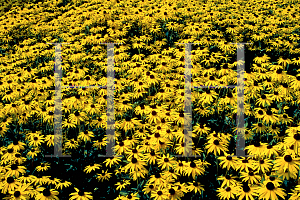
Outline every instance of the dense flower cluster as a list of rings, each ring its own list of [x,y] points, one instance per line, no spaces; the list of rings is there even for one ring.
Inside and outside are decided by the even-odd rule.
[[[244,200],[253,199],[275,200],[279,199],[300,200],[299,174],[300,115],[300,61],[299,0],[252,0],[185,1],[128,0],[50,0],[23,3],[12,1],[1,8],[0,27],[0,133],[1,137],[0,186],[0,198],[14,200],[52,200],[60,199],[85,200],[102,198],[120,200],[152,199],[156,200],[199,199]],[[55,81],[53,62],[55,52],[53,43],[71,43],[62,47],[62,86],[85,86],[96,85],[105,86],[107,82],[107,47],[104,43],[123,43],[114,45],[115,92],[114,98],[115,114],[115,157],[107,158],[97,156],[105,153],[108,137],[107,132],[107,88],[62,88],[62,153],[72,158],[53,158],[44,156],[53,154],[54,141]],[[237,47],[229,43],[252,43],[245,45],[244,93],[246,157],[235,157],[236,142],[237,88],[192,88],[193,130],[192,157],[175,157],[184,154],[186,145],[184,141],[185,46],[178,43],[197,43],[192,45],[192,86],[224,86],[237,84]]]

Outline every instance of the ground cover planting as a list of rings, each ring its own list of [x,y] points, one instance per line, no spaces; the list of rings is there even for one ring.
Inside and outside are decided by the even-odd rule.
[[[198,1],[166,0],[161,1],[149,0],[95,0],[91,1],[77,0],[41,1],[35,0],[25,1],[0,1],[0,175],[0,198],[15,200],[49,200],[63,199],[79,200],[100,199],[131,200],[144,199],[165,200],[188,199],[255,200],[300,199],[299,173],[300,115],[299,107],[300,87],[300,57],[299,0],[264,0],[245,1],[241,0]],[[245,156],[237,156],[236,152],[241,130],[244,136]],[[237,87],[226,87],[236,85],[243,78],[243,96]],[[61,156],[53,156],[59,146],[57,138],[61,140]],[[190,94],[191,115],[187,116],[187,98]],[[237,126],[240,114],[244,116],[243,127]],[[239,61],[237,52],[242,49],[245,55]],[[239,65],[244,67],[243,73],[239,73]],[[111,150],[116,155],[106,157]],[[187,83],[189,68],[191,82]],[[187,132],[188,124],[193,128]],[[59,129],[62,137],[56,134]],[[188,94],[187,87],[192,90]]]

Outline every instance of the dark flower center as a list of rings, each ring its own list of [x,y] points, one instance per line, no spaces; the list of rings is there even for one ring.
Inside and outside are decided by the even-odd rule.
[[[159,133],[155,133],[155,137],[158,138],[160,137],[160,134]]]
[[[14,193],[14,197],[19,197],[21,195],[20,191],[15,191]]]
[[[152,185],[150,185],[149,188],[152,189],[155,187]]]
[[[11,165],[11,170],[15,170],[18,169],[18,165],[14,164]]]
[[[290,155],[286,155],[284,158],[285,161],[287,162],[291,162],[293,160],[291,156]]]
[[[230,187],[226,187],[226,191],[228,192],[232,190],[231,189]]]
[[[162,192],[160,191],[157,192],[158,195],[162,195]]]
[[[214,142],[213,142],[215,145],[219,145],[219,143],[220,145],[219,140],[214,140]]]
[[[244,159],[243,161],[242,159],[242,163],[248,163],[248,160]]]
[[[286,120],[287,116],[286,113],[285,115],[284,113],[283,118],[285,118]]]
[[[132,158],[132,163],[137,163],[137,159],[136,158]]]
[[[228,175],[227,175],[224,177],[228,180],[230,180],[232,178]]]
[[[264,160],[260,160],[260,164],[264,164]]]
[[[298,133],[294,135],[294,139],[296,140],[300,140],[300,134]]]
[[[7,179],[7,183],[9,183],[9,184],[14,182],[14,178],[12,177],[8,177]]]
[[[269,190],[273,190],[275,187],[273,183],[272,182],[268,182],[266,185],[266,188]]]
[[[192,161],[190,164],[190,166],[191,168],[195,168],[196,166],[196,164]]]
[[[169,188],[169,193],[172,195],[176,194],[175,193],[175,191],[172,187],[170,190]]]
[[[37,139],[38,141],[38,137],[34,137],[35,142]]]
[[[250,191],[250,187],[248,185],[244,185],[243,187],[243,191],[246,192],[246,193]]]
[[[226,159],[228,160],[232,160],[232,157],[231,156],[227,156]]]
[[[79,191],[78,194],[80,196],[84,196],[84,192],[83,191]]]
[[[164,158],[164,162],[169,162],[169,159],[168,158]]]
[[[265,113],[267,113],[267,115],[272,115],[272,111],[269,110]]]
[[[51,193],[49,189],[44,189],[43,191],[43,195],[46,197],[51,195]]]

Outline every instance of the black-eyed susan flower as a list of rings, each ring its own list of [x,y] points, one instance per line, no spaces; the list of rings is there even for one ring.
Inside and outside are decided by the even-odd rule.
[[[51,200],[56,199],[54,200],[58,200],[60,199],[56,196],[60,193],[54,189],[50,189],[50,190],[46,188],[42,187],[38,187],[36,190],[39,192],[36,196],[36,198],[43,200]]]
[[[247,183],[243,183],[243,186],[238,189],[237,194],[238,200],[241,200],[245,198],[248,200],[251,199],[249,200],[254,200],[254,198],[258,196],[258,191],[257,193],[258,187],[257,185],[249,186],[249,184]]]
[[[250,170],[248,171],[250,172],[240,172],[241,174],[240,178],[241,177],[243,182],[247,182],[251,184],[255,184],[259,183],[261,179],[260,175],[258,175],[256,171]]]
[[[236,165],[237,159],[237,157],[235,157],[226,153],[225,152],[224,156],[219,156],[218,159],[221,160],[220,165],[222,168],[226,168],[228,170],[232,168],[234,170]]]
[[[244,170],[247,172],[249,172],[250,169],[254,169],[253,168],[254,161],[251,159],[245,158],[243,159],[238,159],[236,169],[237,170],[241,171]]]
[[[104,170],[102,170],[102,174],[97,174],[97,177],[98,181],[104,182],[102,181],[107,180],[108,181],[111,177],[112,173],[109,173],[108,170],[104,171]]]
[[[273,200],[278,200],[278,196],[279,196],[284,199],[285,199],[286,193],[285,194],[284,189],[276,187],[273,182],[267,182],[267,183],[263,185],[262,183],[260,187],[259,187],[257,191],[259,195],[259,199]]]
[[[189,176],[192,175],[193,178],[195,179],[196,174],[197,176],[200,175],[204,174],[205,170],[205,169],[202,165],[197,162],[192,161],[188,163],[186,164],[188,164],[186,168],[185,174]]]
[[[156,164],[159,157],[159,153],[158,155],[157,151],[153,150],[151,150],[151,152],[144,154],[144,160],[146,160],[148,164],[152,165]]]
[[[17,151],[24,150],[26,145],[26,144],[20,141],[16,140],[14,140],[13,143],[10,144],[6,147],[8,148],[12,148]]]
[[[69,140],[67,140],[66,144],[65,142],[65,147],[68,149],[74,149],[78,148],[79,144],[79,142],[73,138]]]
[[[9,197],[5,197],[4,199],[17,200],[26,200],[30,198],[28,194],[28,191],[25,190],[29,187],[30,184],[24,184],[22,185],[21,185],[15,188],[15,190],[9,192],[10,196]]]
[[[93,132],[91,131],[86,130],[84,131],[79,133],[78,138],[80,140],[84,141],[86,144],[87,141],[91,141],[91,138],[94,137],[95,137]]]
[[[165,188],[159,187],[161,188],[156,189],[155,191],[151,192],[151,198],[154,198],[154,200],[167,200],[169,198],[168,195],[168,190]]]
[[[12,164],[6,167],[6,169],[7,171],[5,175],[5,176],[9,177],[7,176],[15,176],[13,177],[17,178],[21,175],[19,174],[25,174],[26,172],[26,167],[24,166],[20,166],[16,164]]]
[[[165,155],[161,156],[163,157],[159,157],[158,162],[157,161],[159,168],[160,166],[162,170],[166,169],[168,170],[173,167],[175,166],[176,162],[174,159],[174,157],[170,157],[170,154]]]
[[[131,184],[130,181],[131,180],[121,180],[121,182],[117,182],[117,184],[114,184],[117,186],[116,190],[122,190],[122,189],[127,187],[127,186]]]
[[[192,181],[194,182],[189,182],[189,186],[188,184],[187,188],[190,192],[194,192],[195,194],[197,193],[201,194],[204,190],[205,192],[203,185],[202,186],[200,182]]]
[[[44,142],[44,138],[43,135],[41,135],[37,133],[36,134],[30,135],[29,140],[30,141],[29,144],[30,145],[34,147],[38,147],[39,146]]]
[[[238,181],[234,179],[238,178],[237,176],[233,176],[228,174],[227,175],[218,177],[217,180],[223,181],[221,185],[221,187],[236,186],[238,185]]]
[[[108,158],[102,163],[105,163],[106,168],[108,165],[110,169],[113,165],[117,165],[121,162],[121,158],[119,157],[114,157],[112,158]]]
[[[92,192],[86,192],[75,187],[74,190],[75,188],[76,192],[70,194],[71,198],[70,196],[70,200],[88,200],[93,199]]]
[[[38,172],[41,171],[47,171],[50,167],[50,163],[46,162],[41,163],[38,167],[37,165],[36,169]]]
[[[70,186],[71,184],[72,186],[72,183],[63,179],[61,180],[56,184],[55,189],[60,189],[63,190],[61,189],[66,188]]]
[[[142,191],[146,194],[151,193],[159,188],[157,187],[159,186],[152,185],[154,184],[147,183],[144,187],[144,189]]]
[[[41,152],[39,148],[31,148],[29,152],[27,154],[28,157],[32,159],[35,157],[37,157],[38,153],[40,153]]]
[[[270,159],[266,158],[261,158],[260,160],[256,161],[253,162],[257,163],[253,165],[253,169],[259,171],[260,171],[264,174],[270,170],[272,166],[272,161]]]
[[[226,142],[222,141],[219,140],[221,139],[216,139],[212,140],[213,139],[209,140],[205,147],[205,149],[208,149],[208,153],[213,152],[216,157],[218,153],[220,156],[221,150],[224,153],[229,150],[227,148]]]
[[[138,158],[132,157],[134,158],[128,159],[129,163],[124,167],[125,173],[128,171],[132,172],[135,171],[140,171],[144,169],[145,169],[146,163],[140,159]]]
[[[234,199],[236,195],[238,192],[237,193],[238,186],[232,186],[230,187],[222,188],[218,188],[217,191],[218,192],[217,196],[222,200],[224,199],[229,200],[230,198]]]
[[[99,169],[100,169],[101,165],[96,163],[93,164],[92,162],[90,165],[86,166],[84,170],[82,170],[86,173],[91,173],[91,172],[96,170]]]
[[[15,189],[19,187],[21,185],[22,185],[18,180],[12,177],[6,177],[2,183],[1,188],[2,188],[1,191],[3,194],[9,193],[7,192],[15,191]]]
[[[274,169],[277,170],[283,171],[287,170],[294,175],[297,174],[298,170],[299,170],[300,158],[293,157],[290,155],[285,155],[284,157],[280,157],[275,160],[274,163]]]

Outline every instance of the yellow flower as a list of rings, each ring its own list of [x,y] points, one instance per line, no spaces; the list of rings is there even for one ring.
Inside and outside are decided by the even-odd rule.
[[[78,139],[83,140],[86,144],[87,141],[91,141],[91,137],[95,137],[93,132],[91,131],[86,131],[88,130],[81,132],[80,132],[78,136]]]
[[[5,176],[9,177],[7,176],[15,176],[13,177],[18,178],[20,176],[20,172],[21,174],[25,174],[26,172],[26,167],[24,166],[19,166],[16,164],[12,164],[6,167],[7,171],[5,175]]]
[[[202,191],[205,191],[203,187],[204,186],[199,183],[201,182],[192,181],[194,182],[189,182],[189,186],[187,187],[190,192],[194,192],[195,194],[197,193],[201,194]]]
[[[82,190],[80,190],[75,187],[76,192],[75,193],[71,193],[70,195],[70,197],[71,195],[70,200],[88,200],[93,199],[92,194],[91,196],[92,192],[85,192]]]
[[[12,196],[8,197],[3,198],[5,199],[14,200],[26,200],[30,198],[28,194],[29,192],[25,190],[28,188],[29,188],[30,184],[25,184],[18,186],[14,191],[10,191],[9,194]]]
[[[91,171],[95,171],[96,169],[100,169],[101,165],[99,164],[95,164],[97,163],[93,164],[91,163],[88,167],[87,165],[83,171],[86,173],[90,173]]]
[[[259,199],[270,200],[278,200],[278,199],[277,195],[284,199],[285,199],[286,194],[282,188],[277,188],[279,187],[275,186],[273,182],[267,182],[267,183],[263,185],[261,184],[260,188],[258,189]]]
[[[154,198],[154,200],[167,200],[169,198],[168,195],[168,190],[165,188],[159,187],[161,188],[159,188],[156,190],[152,192],[151,193],[151,198]]]
[[[41,171],[47,171],[50,167],[50,163],[44,162],[46,163],[41,163],[40,165],[36,167],[36,169],[38,172]]]
[[[72,183],[64,180],[61,180],[56,184],[55,189],[59,189],[59,187],[62,191],[63,187],[70,187],[68,186],[72,185]]]
[[[205,169],[202,164],[201,164],[198,162],[191,161],[190,163],[187,163],[186,172],[185,170],[185,175],[188,175],[189,177],[191,174],[194,180],[196,175],[198,175],[196,176],[204,174],[205,170]]]
[[[50,190],[43,187],[38,187],[36,190],[40,192],[41,192],[43,193],[38,193],[36,196],[37,199],[44,200],[58,200],[60,199],[56,196],[60,193],[59,192],[53,189],[50,189]]]
[[[130,180],[122,180],[122,182],[117,182],[117,184],[114,184],[117,186],[116,190],[123,190],[121,189],[126,188],[126,186],[130,185]]]
[[[238,191],[238,186],[229,186],[231,187],[222,188],[218,188],[217,191],[218,192],[217,196],[220,197],[221,200],[225,199],[229,200],[230,198],[235,199],[235,195],[238,193],[237,189]]]
[[[161,167],[162,170],[166,169],[169,170],[169,169],[174,167],[176,163],[176,160],[175,162],[174,157],[170,157],[170,155],[168,154],[166,155],[164,155],[158,159],[158,166]]]
[[[102,174],[97,174],[98,176],[97,177],[98,181],[104,182],[102,181],[107,180],[109,180],[111,178],[111,174],[113,173],[109,173],[106,171],[108,171],[107,169],[104,173],[104,170],[102,170]]]
[[[1,189],[2,188],[1,192],[4,194],[6,194],[8,192],[16,191],[14,190],[19,187],[21,185],[23,185],[21,183],[14,178],[12,177],[9,177],[5,178],[3,182],[2,183]]]
[[[107,158],[104,162],[107,168],[108,165],[110,169],[112,166],[112,165],[116,165],[120,163],[118,162],[121,162],[121,158],[117,157],[113,157],[115,158]]]

